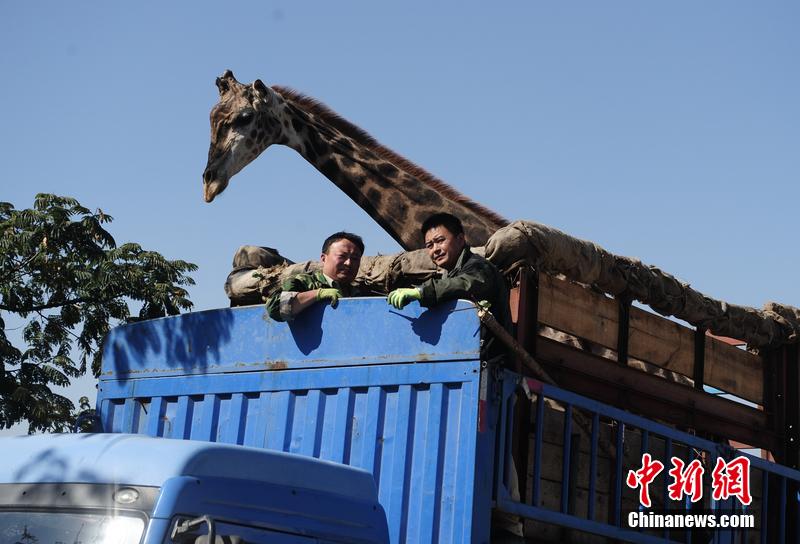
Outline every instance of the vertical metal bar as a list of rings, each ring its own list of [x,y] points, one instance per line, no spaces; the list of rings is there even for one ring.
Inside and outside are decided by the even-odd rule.
[[[796,470],[800,465],[800,436],[797,431],[800,424],[800,370],[798,366],[800,362],[800,351],[797,344],[791,344],[784,347],[787,364],[784,365],[785,371],[786,416],[785,427],[786,455],[785,464]]]
[[[513,453],[509,448],[510,443],[508,430],[509,425],[513,425],[514,415],[514,395],[511,395],[507,398],[503,396],[499,406],[501,416],[496,431],[496,460],[494,486],[495,484],[494,495],[495,499],[508,499],[508,485],[507,476],[508,470],[506,466],[508,456]],[[488,373],[485,369],[483,372]]]
[[[150,411],[148,415],[146,434],[153,437],[157,437],[162,427],[162,408],[163,398],[159,396],[151,398]]]
[[[761,544],[767,544],[767,540],[769,525],[768,521],[769,519],[769,472],[765,471],[762,471],[762,497],[761,520]]]
[[[715,514],[719,515],[721,511],[724,511],[730,503],[730,500],[714,500],[712,497],[711,502],[711,509]],[[712,532],[712,543],[717,544],[720,542],[721,535],[723,531],[722,529],[718,529]],[[716,466],[717,460],[723,456],[709,452],[709,461],[711,466]]]
[[[590,457],[589,480],[587,517],[589,521],[594,521],[594,507],[596,487],[597,467],[598,442],[599,436],[599,428],[600,422],[598,413],[594,413],[592,420],[592,429],[590,449]]]
[[[692,504],[689,497],[684,498],[684,505],[685,505],[684,509],[687,513],[691,512]],[[686,538],[686,543],[691,544],[692,540],[693,532],[692,530],[687,530],[686,533],[687,537]],[[690,462],[691,460],[691,454],[690,456]]]
[[[672,449],[672,438],[665,438],[664,463],[665,467],[671,467]],[[668,510],[668,502],[669,498],[668,494],[669,478],[664,477],[663,481],[662,498],[663,496],[664,511]],[[668,540],[670,531],[669,528],[665,527],[663,533],[663,538]]]
[[[780,491],[780,510],[779,537],[778,542],[785,542],[786,528],[786,477],[779,477],[781,486]]]
[[[532,493],[532,505],[537,508],[540,504],[540,486],[541,474],[542,448],[544,429],[544,397],[540,393],[537,397],[536,410],[534,450],[533,483],[532,484],[533,488]]]
[[[538,332],[538,307],[539,277],[537,272],[532,268],[526,267],[521,270],[519,278],[519,290],[517,300],[517,328],[516,335],[518,341],[528,353],[535,357]],[[527,397],[519,395],[517,401],[512,446],[512,455],[518,469],[518,483],[520,495],[523,501],[527,495],[527,468],[529,457],[529,439],[531,431],[531,405]],[[518,373],[525,375],[522,363],[519,359],[515,357],[515,368]]]
[[[572,409],[572,404],[567,404],[564,414],[563,435],[563,449],[562,472],[561,503],[561,513],[568,513],[569,490],[570,484],[569,480],[570,472],[571,448]]]
[[[786,407],[784,402],[785,382],[784,368],[785,364],[785,348],[766,351],[763,355],[764,368],[763,387],[763,400],[769,428],[780,438],[784,438],[786,416],[785,411]],[[785,441],[781,440],[780,445],[773,453],[776,461],[780,463],[785,463]]]
[[[794,498],[792,499],[795,503],[795,534],[793,542],[796,543],[800,543],[800,523],[797,523],[797,520],[800,520],[800,502],[797,492],[796,492],[791,495]]]
[[[687,495],[684,499],[684,509],[686,513],[690,513],[698,508],[691,501],[691,497]],[[696,451],[691,445],[687,444],[689,448],[689,454],[687,460],[686,458],[687,464],[692,462],[696,459],[700,457],[700,452],[696,452]],[[693,531],[689,530],[691,531],[687,531],[687,538],[686,542],[689,544],[692,543]]]
[[[641,433],[640,454],[642,455],[648,453],[649,439],[649,432],[645,429],[640,429]],[[642,532],[643,528],[639,527],[637,532]],[[643,510],[643,508],[640,504],[639,511]]]
[[[538,310],[539,288],[539,275],[536,270],[527,267],[522,269],[519,282],[519,292],[517,314],[517,329],[516,334],[517,340],[534,358],[536,355],[536,338],[538,334]],[[523,373],[523,367],[520,361],[516,361],[516,371]]]
[[[184,439],[189,438],[189,436],[191,425],[193,403],[190,399],[188,395],[183,395],[178,397],[177,410],[175,417],[174,434],[170,437]]]
[[[785,427],[785,457],[784,464],[796,470],[800,464],[800,435],[798,431],[800,427],[800,370],[798,366],[800,362],[800,351],[797,344],[791,344],[783,347],[786,359],[785,370],[785,404],[786,408]],[[787,520],[786,535],[793,535],[797,534],[800,521],[796,516],[788,515]],[[785,484],[788,488],[786,493],[790,497],[796,497],[799,489],[796,481],[785,480]]]
[[[576,512],[577,489],[578,483],[578,474],[580,459],[581,435],[578,433],[572,433],[570,436],[571,449],[570,454],[569,487],[568,514],[574,516]]]
[[[702,390],[704,386],[705,351],[706,330],[701,327],[697,327],[694,334],[694,366],[693,370],[694,388]]]
[[[627,365],[628,361],[629,335],[630,328],[629,327],[630,317],[631,299],[625,295],[618,298],[618,307],[619,311],[618,328],[617,355],[619,364],[623,365]]]
[[[613,514],[614,524],[619,527],[621,524],[621,501],[622,483],[623,479],[622,475],[623,451],[623,440],[625,429],[625,425],[622,421],[617,421],[616,452],[616,456],[614,478],[614,493]]]

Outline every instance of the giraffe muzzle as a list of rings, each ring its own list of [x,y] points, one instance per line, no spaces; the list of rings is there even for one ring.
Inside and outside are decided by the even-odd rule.
[[[203,197],[206,203],[212,202],[216,196],[224,191],[228,184],[227,180],[222,179],[218,174],[217,168],[208,168],[204,171],[203,178]]]

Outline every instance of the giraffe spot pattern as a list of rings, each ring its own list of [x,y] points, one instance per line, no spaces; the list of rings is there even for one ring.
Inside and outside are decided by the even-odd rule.
[[[381,192],[377,189],[372,187],[367,190],[366,194],[369,201],[371,201],[376,208],[379,206],[382,200],[382,196]]]
[[[406,214],[406,210],[407,208],[406,203],[402,197],[398,193],[394,192],[389,194],[387,205],[387,209],[392,211],[396,215],[402,217]]]
[[[318,157],[312,146],[308,143],[302,145],[302,153],[306,158],[310,162],[316,164]]]
[[[393,185],[390,181],[380,176],[378,176],[373,178],[373,182],[377,185],[384,189],[390,189],[394,186]]]
[[[395,166],[390,163],[382,163],[378,165],[378,170],[381,175],[388,177],[393,178],[397,176],[399,171]]]
[[[342,168],[346,169],[350,169],[354,167],[355,166],[355,162],[349,157],[344,155],[340,155],[339,157],[339,161],[342,166]]]
[[[313,136],[308,138],[317,154],[321,156],[323,155],[330,154],[330,146],[321,138],[315,134]]]
[[[339,138],[341,139],[336,140],[335,145],[346,151],[353,151],[354,148],[352,143],[349,139],[343,138]]]
[[[335,160],[330,158],[323,163],[319,166],[320,170],[327,178],[332,180],[336,183],[339,168]]]
[[[426,210],[419,210],[415,213],[414,220],[420,228],[424,222],[432,215],[434,211],[425,209]]]

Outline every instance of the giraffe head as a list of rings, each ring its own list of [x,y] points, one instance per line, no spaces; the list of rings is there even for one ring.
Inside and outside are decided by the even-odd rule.
[[[211,140],[207,165],[203,174],[204,198],[206,202],[212,202],[215,197],[225,190],[231,178],[253,160],[270,145],[282,142],[282,130],[278,114],[284,102],[279,94],[259,80],[247,85],[238,82],[230,70],[226,70],[224,74],[216,79],[220,97],[218,102],[210,112]]]

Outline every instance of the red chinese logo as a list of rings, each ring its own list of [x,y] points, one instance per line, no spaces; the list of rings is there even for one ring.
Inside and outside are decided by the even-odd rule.
[[[712,497],[716,500],[725,500],[732,496],[736,496],[742,505],[749,505],[753,501],[750,492],[749,477],[750,461],[747,457],[741,456],[726,463],[722,458],[717,458],[716,465],[712,473]]]
[[[750,462],[747,457],[741,456],[727,462],[718,457],[712,475],[711,487],[713,500],[724,500],[735,496],[744,505],[750,505],[752,501],[749,482],[750,470]],[[668,471],[671,481],[667,488],[669,498],[673,500],[682,500],[686,495],[694,504],[703,498],[702,480],[705,470],[700,459],[696,459],[687,464],[679,457],[671,457],[672,468]],[[653,460],[651,454],[645,453],[642,457],[641,469],[628,471],[626,483],[630,489],[639,488],[639,503],[648,509],[651,505],[649,486],[665,467],[659,460]]]
[[[646,453],[642,455],[642,468],[636,471],[629,470],[626,482],[631,489],[635,489],[640,486],[639,495],[639,500],[640,504],[646,507],[651,507],[651,502],[649,492],[649,486],[652,482],[663,469],[665,465],[657,460],[652,462],[650,454]]]
[[[671,463],[673,467],[668,473],[672,478],[672,482],[668,487],[668,495],[671,500],[682,500],[685,495],[691,497],[691,502],[695,503],[701,500],[703,495],[702,480],[704,469],[699,459],[696,459],[686,465],[683,460],[677,457],[671,457]]]

